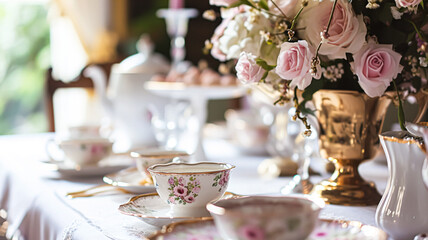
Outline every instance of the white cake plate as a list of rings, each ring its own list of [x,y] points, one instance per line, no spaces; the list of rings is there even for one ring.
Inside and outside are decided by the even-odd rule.
[[[193,109],[195,110],[199,124],[198,135],[198,141],[196,149],[193,155],[197,161],[205,161],[206,158],[202,143],[203,139],[203,127],[206,123],[207,115],[208,100],[228,99],[241,97],[245,95],[246,91],[246,88],[242,86],[211,86],[189,85],[179,82],[158,82],[150,81],[145,83],[145,88],[152,93],[160,96],[167,97],[177,100],[189,100]]]

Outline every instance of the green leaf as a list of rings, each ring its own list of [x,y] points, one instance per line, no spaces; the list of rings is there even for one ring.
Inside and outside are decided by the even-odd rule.
[[[308,101],[312,100],[312,98],[313,94],[322,88],[323,88],[324,83],[323,85],[323,81],[324,82],[321,78],[320,80],[312,79],[312,81],[310,85],[306,88],[302,94],[302,96],[304,99],[304,100]]]
[[[258,4],[262,9],[269,10],[269,8],[268,4],[266,0],[260,0]]]
[[[277,66],[273,65],[270,65],[265,61],[262,59],[258,58],[257,60],[256,58],[256,64],[263,68],[264,70],[269,71],[275,68]]]
[[[313,115],[314,113],[315,112],[308,108],[306,108],[306,103],[312,100],[313,94],[319,90],[323,88],[324,84],[322,79],[318,80],[313,79],[310,85],[306,88],[302,94],[302,96],[304,100],[299,104],[298,109],[304,114],[309,114]]]
[[[265,71],[265,72],[262,77],[261,80],[262,81],[263,81],[267,78],[269,71]]]

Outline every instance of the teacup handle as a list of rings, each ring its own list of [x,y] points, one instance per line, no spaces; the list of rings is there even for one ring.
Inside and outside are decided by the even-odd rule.
[[[45,147],[46,153],[49,159],[49,161],[54,163],[63,162],[64,160],[64,158],[60,159],[55,158],[53,153],[52,152],[53,150],[51,149],[56,149],[56,151],[63,151],[57,145],[55,142],[56,141],[52,138],[51,137],[46,143]]]

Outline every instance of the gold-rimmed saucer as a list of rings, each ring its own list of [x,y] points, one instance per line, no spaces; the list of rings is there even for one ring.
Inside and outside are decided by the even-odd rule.
[[[198,220],[212,219],[208,211],[199,213],[194,216],[186,216],[186,217],[175,215],[171,210],[169,205],[163,201],[157,193],[149,193],[133,197],[126,203],[119,206],[119,211],[123,214],[132,216],[137,217],[148,224],[160,227],[170,223],[187,220],[200,221]],[[237,197],[241,196],[228,192],[226,192],[222,198],[223,199]]]
[[[156,191],[151,178],[144,177],[137,169],[135,166],[130,168],[124,169],[120,171],[103,176],[103,181],[108,184],[117,187],[119,187],[133,193],[147,193]]]
[[[57,161],[50,159],[40,162],[42,163],[41,167],[46,170],[56,172],[61,175],[61,177],[69,178],[90,177],[98,177],[113,173],[128,168],[132,163],[132,158],[130,158],[129,154],[122,153],[120,154],[113,154],[100,161],[99,163],[92,165],[77,165],[70,161]]]
[[[347,221],[343,220],[337,221],[332,220],[320,219],[320,222],[309,237],[305,240],[319,240],[348,239],[380,240],[387,240],[388,238],[387,234],[379,228],[372,226],[363,224],[357,221]],[[167,225],[147,238],[147,240],[174,239],[174,240],[195,239],[200,239],[223,240],[223,239],[218,232],[212,219],[197,220],[199,221],[190,220],[173,223]]]

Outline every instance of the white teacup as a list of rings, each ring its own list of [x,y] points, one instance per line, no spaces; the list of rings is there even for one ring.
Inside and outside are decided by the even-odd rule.
[[[72,139],[91,138],[101,138],[101,134],[100,129],[101,129],[99,125],[77,125],[75,126],[70,126],[68,129],[69,138]]]
[[[300,197],[284,196],[252,196],[233,199],[221,200],[215,203],[211,203],[207,204],[207,208],[210,212],[213,218],[218,231],[223,238],[232,240],[249,239],[254,235],[259,236],[257,239],[278,239],[285,240],[306,239],[315,227],[318,220],[318,216],[325,203],[320,199],[312,199]]]
[[[65,159],[59,159],[55,158],[51,152],[50,148],[47,148],[47,152],[50,158],[56,161],[70,161],[76,164],[81,166],[88,165],[95,165],[101,160],[109,156],[112,152],[112,143],[109,139],[103,138],[89,138],[87,139],[71,139],[58,141],[52,140],[48,142],[48,146],[53,143],[58,148],[64,153]]]
[[[156,164],[164,164],[169,163],[174,161],[179,162],[184,162],[188,161],[190,156],[187,152],[183,151],[168,150],[162,149],[141,149],[143,150],[138,150],[131,152],[131,156],[136,160],[136,164],[137,168],[141,174],[145,177],[149,177],[152,175],[147,170],[147,168],[152,166]]]
[[[158,193],[161,199],[170,205],[173,215],[179,217],[185,217],[189,216],[196,217],[205,216],[207,213],[205,207],[207,203],[220,199],[225,192],[228,184],[230,170],[234,168],[232,164],[208,162],[201,162],[197,163],[178,163],[160,164],[147,168],[152,176]]]

